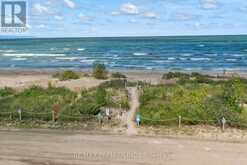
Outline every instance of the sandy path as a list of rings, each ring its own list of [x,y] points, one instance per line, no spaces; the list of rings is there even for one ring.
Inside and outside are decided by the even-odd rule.
[[[206,141],[197,141],[159,138],[149,137],[106,135],[92,135],[63,132],[53,131],[36,131],[22,131],[18,132],[4,131],[0,131],[0,165],[69,165],[73,164],[102,165],[122,165],[126,164],[133,165],[174,165],[178,164],[191,165],[206,165],[210,164],[219,165],[245,165],[247,161],[247,144],[229,143]]]
[[[135,127],[136,125],[134,121],[135,117],[136,110],[137,110],[139,106],[139,102],[138,91],[136,87],[131,87],[133,88],[128,88],[129,93],[130,97],[130,105],[131,107],[129,113],[128,111],[127,124],[127,135],[137,135],[137,131]]]

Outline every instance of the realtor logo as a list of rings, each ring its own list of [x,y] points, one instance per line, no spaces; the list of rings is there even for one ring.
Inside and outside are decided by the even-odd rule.
[[[0,25],[0,33],[22,33],[27,31],[27,2],[24,0],[2,0],[2,1],[0,0],[1,4],[0,11],[1,16]]]
[[[5,28],[10,27],[26,27],[26,17],[27,13],[26,8],[26,1],[2,1],[1,4],[1,27]]]

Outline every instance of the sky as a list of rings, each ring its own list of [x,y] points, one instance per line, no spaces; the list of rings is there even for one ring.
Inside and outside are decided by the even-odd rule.
[[[20,35],[39,37],[99,37],[122,36],[148,36],[205,35],[222,35],[247,34],[247,0],[28,0],[28,31]]]

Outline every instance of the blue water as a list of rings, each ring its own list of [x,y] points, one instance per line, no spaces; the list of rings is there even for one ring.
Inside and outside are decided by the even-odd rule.
[[[71,38],[49,39],[27,39],[5,40],[0,40],[0,68],[23,69],[54,69],[63,68],[72,69],[91,68],[94,62],[100,62],[105,64],[110,69],[124,69],[147,70],[217,70],[234,70],[243,71],[247,70],[247,36],[201,36],[199,37],[141,37],[109,38]]]

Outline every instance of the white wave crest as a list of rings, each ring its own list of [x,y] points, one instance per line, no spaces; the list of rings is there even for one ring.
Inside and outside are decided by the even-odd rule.
[[[85,59],[80,61],[81,63],[92,64],[96,61],[92,59]]]
[[[84,51],[86,49],[84,48],[79,48],[76,50],[80,51]]]
[[[17,61],[24,61],[28,59],[26,58],[14,58],[10,60]]]
[[[210,58],[190,58],[191,61],[210,61]]]
[[[237,61],[237,59],[226,59],[226,61],[233,62]]]
[[[6,53],[4,54],[3,55],[3,56],[8,57],[62,57],[66,55],[64,54],[36,54],[32,53],[20,54],[16,54],[10,53],[12,54]]]
[[[0,50],[0,52],[7,53],[15,53],[17,51],[13,50]]]
[[[148,54],[146,53],[142,52],[144,53],[140,52],[136,52],[134,53],[133,54],[133,55],[138,56],[144,56]]]
[[[72,61],[77,60],[82,58],[76,57],[56,57],[57,60],[67,60]]]
[[[245,55],[241,54],[235,54],[231,56],[238,57],[243,57]]]
[[[183,54],[182,55],[182,56],[187,57],[191,56],[193,55],[189,53],[185,53]]]

